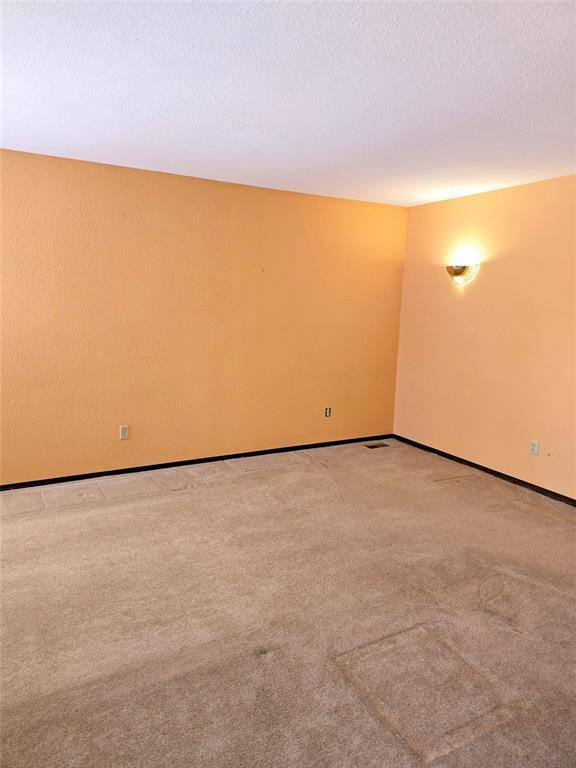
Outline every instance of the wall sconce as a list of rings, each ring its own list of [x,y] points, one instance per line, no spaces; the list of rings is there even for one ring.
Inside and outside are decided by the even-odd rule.
[[[446,265],[446,270],[453,282],[460,284],[465,284],[474,278],[478,270],[478,265]]]
[[[470,282],[475,276],[479,268],[480,256],[478,250],[472,246],[467,245],[458,247],[453,253],[450,265],[446,265],[446,270],[452,281],[458,284],[464,284]]]

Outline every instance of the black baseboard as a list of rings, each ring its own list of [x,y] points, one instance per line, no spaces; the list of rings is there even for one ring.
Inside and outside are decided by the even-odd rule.
[[[0,491],[28,488],[38,486],[131,473],[150,471],[157,469],[187,466],[210,462],[308,449],[394,438],[404,443],[425,451],[430,452],[453,461],[485,472],[506,481],[572,506],[576,506],[576,499],[547,489],[490,468],[396,434],[383,434],[323,442],[289,446],[241,453],[229,454],[172,462],[116,469],[83,474],[14,483],[0,485]]]
[[[547,489],[471,461],[459,457],[399,435],[393,435],[394,438],[404,443],[425,451],[430,452],[453,461],[482,471],[509,482],[554,499],[568,504],[572,506],[576,506],[576,499]]]
[[[0,491],[12,490],[52,484],[124,474],[148,471],[159,469],[193,465],[203,463],[271,454],[339,445],[351,443],[370,441],[392,438],[393,434],[386,434],[352,438],[316,443],[297,445],[239,453],[228,454],[171,462],[108,470],[82,474],[4,484],[0,485]]]

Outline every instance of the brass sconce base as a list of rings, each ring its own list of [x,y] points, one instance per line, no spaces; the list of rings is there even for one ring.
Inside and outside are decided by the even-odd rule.
[[[475,275],[478,269],[478,265],[447,265],[446,269],[452,281],[459,284],[463,284],[469,282]]]

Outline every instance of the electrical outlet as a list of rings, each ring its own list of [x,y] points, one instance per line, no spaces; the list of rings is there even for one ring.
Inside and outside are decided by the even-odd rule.
[[[129,438],[129,426],[127,425],[121,425],[119,428],[119,439],[121,440],[125,440]]]
[[[539,441],[531,441],[529,445],[529,453],[536,456],[539,455],[539,447],[540,449]]]
[[[325,418],[330,418],[332,415],[332,408],[330,407],[326,407],[324,410],[324,414]]]

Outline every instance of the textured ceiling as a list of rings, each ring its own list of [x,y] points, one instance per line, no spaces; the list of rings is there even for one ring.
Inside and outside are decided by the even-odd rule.
[[[409,205],[575,172],[575,5],[567,2],[355,2],[259,2],[123,3],[91,2],[3,3],[3,147],[289,190]]]

